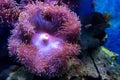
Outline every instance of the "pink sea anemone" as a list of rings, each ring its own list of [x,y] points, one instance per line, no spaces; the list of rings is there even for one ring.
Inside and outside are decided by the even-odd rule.
[[[47,75],[51,77],[52,76],[58,76],[62,74],[67,68],[69,59],[79,54],[80,50],[80,46],[76,44],[77,40],[79,39],[80,31],[81,24],[76,14],[68,9],[68,8],[61,6],[54,5],[41,2],[35,2],[37,3],[27,5],[24,10],[20,13],[19,18],[19,20],[12,32],[12,36],[9,39],[9,46],[10,56],[17,56],[17,57],[21,63],[31,71],[34,73],[36,73],[38,75]]]
[[[1,20],[0,25],[2,23],[6,23],[6,22],[10,24],[14,24],[17,20],[20,12],[20,9],[16,6],[16,2],[13,0],[0,0],[0,18]]]

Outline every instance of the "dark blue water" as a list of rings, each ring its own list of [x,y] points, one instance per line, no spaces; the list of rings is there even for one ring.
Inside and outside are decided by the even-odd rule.
[[[104,46],[108,48],[110,50],[120,55],[120,0],[95,0],[95,5],[96,3],[95,10],[98,12],[104,13],[102,14],[108,13],[112,15],[112,19],[110,20],[111,26],[110,28],[106,29],[106,31],[108,35],[108,40],[106,44]],[[119,55],[118,62],[120,65],[120,57]]]
[[[72,4],[74,3],[75,6],[77,6],[77,8],[75,8],[75,11],[80,18],[81,20],[82,25],[90,24],[91,22],[90,23],[92,15],[92,14],[94,10],[91,5],[93,1],[94,0],[74,0],[76,1],[73,0]],[[72,1],[72,0],[71,0],[71,1]]]

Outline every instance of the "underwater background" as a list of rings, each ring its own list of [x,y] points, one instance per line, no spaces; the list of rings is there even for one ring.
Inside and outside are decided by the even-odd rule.
[[[0,80],[120,80],[120,36],[119,38],[120,32],[120,14],[119,10],[120,4],[120,0],[0,0]]]
[[[108,37],[107,41],[104,46],[110,50],[116,53],[116,54],[120,54],[120,0],[95,0],[95,6],[96,4],[95,9],[95,11],[99,12],[103,14],[110,14],[112,17],[110,21],[111,26],[109,27],[111,28],[107,28],[106,31],[106,32],[108,36]],[[120,55],[118,58],[118,62],[120,65]]]

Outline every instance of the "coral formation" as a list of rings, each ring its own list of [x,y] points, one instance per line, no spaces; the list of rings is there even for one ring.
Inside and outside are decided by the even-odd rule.
[[[25,69],[22,67],[20,68],[15,71],[11,72],[6,80],[33,80],[33,75],[30,73],[25,70],[27,69]]]
[[[92,15],[92,20],[91,24],[86,25],[82,27],[81,43],[82,48],[84,51],[89,50],[95,50],[101,46],[105,44],[103,43],[105,43],[107,39],[105,29],[109,27],[110,26],[108,22],[110,17],[108,14],[104,15],[102,15],[102,14],[98,12],[94,12]]]
[[[119,77],[120,73],[120,68],[119,66],[113,58],[107,54],[106,53],[101,47],[98,49],[93,53],[91,53],[96,55],[93,55],[95,62],[99,70],[100,74],[102,77],[102,79],[100,79],[98,74],[95,68],[91,59],[88,55],[87,56],[85,52],[83,55],[84,55],[81,60],[82,61],[78,60],[77,59],[77,63],[76,65],[76,60],[73,60],[71,65],[72,65],[69,70],[68,75],[68,76],[71,78],[67,80],[71,80],[72,77],[70,76],[73,76],[79,79],[76,80],[120,80],[120,75]],[[74,80],[73,78],[72,80]]]
[[[119,55],[113,52],[102,46],[101,47],[101,48],[104,52],[105,53],[111,57],[112,58],[116,60],[117,59]]]
[[[76,43],[79,38],[80,30],[81,25],[79,20],[77,16],[74,12],[71,12],[68,8],[61,6],[54,5],[41,2],[35,2],[37,3],[27,5],[24,9],[20,14],[18,23],[16,25],[15,29],[12,30],[12,35],[9,39],[9,44],[10,56],[17,56],[17,57],[22,64],[34,73],[35,73],[38,75],[46,75],[51,77],[52,76],[60,76],[66,70],[68,66],[67,66],[69,59],[79,54],[80,48]]]

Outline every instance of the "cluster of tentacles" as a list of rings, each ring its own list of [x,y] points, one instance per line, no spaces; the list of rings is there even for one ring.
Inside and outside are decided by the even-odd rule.
[[[20,10],[17,6],[15,1],[13,0],[0,0],[0,24],[5,24],[3,23],[7,24],[5,23],[9,24],[13,24],[17,21],[20,11]]]
[[[79,38],[81,26],[81,24],[76,14],[66,7],[52,4],[48,4],[43,2],[35,2],[37,3],[29,4],[21,11],[21,12],[19,16],[18,22],[17,22],[15,27],[12,31],[12,34],[10,38],[9,39],[9,48],[10,56],[16,56],[22,64],[26,67],[32,72],[37,74],[38,75],[58,76],[62,74],[67,68],[69,59],[79,54],[80,50],[80,46],[76,44]]]

